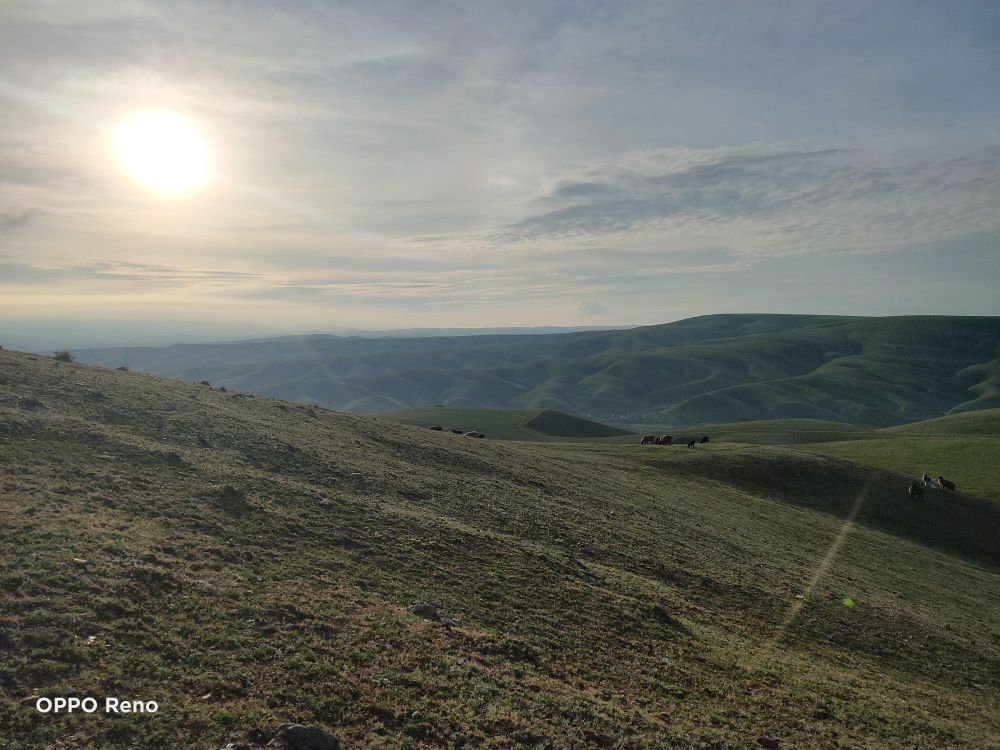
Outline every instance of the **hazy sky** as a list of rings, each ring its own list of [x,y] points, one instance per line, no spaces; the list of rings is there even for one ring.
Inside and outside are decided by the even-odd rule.
[[[935,2],[536,2],[145,2],[141,0],[31,1],[0,4],[0,317],[203,321],[294,330],[354,327],[655,323],[711,312],[753,311],[873,314],[997,314],[1000,297],[1000,2]],[[166,198],[133,182],[114,156],[119,124],[148,109],[189,117],[210,145],[209,179],[190,196]]]

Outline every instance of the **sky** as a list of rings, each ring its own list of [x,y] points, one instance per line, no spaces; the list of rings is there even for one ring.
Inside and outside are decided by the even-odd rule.
[[[179,333],[316,331],[377,328],[651,324],[718,312],[866,314],[1000,314],[1000,3],[990,1],[766,2],[313,2],[89,0],[85,3],[13,0],[0,4],[0,331],[26,326],[170,327]],[[130,118],[147,111],[174,113],[196,128],[208,146],[207,178],[197,189],[168,197],[136,183],[116,157],[116,133]]]

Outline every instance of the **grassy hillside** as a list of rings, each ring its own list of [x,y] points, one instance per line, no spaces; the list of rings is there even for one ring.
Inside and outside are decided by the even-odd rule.
[[[961,435],[976,435],[1000,437],[1000,408],[995,408],[955,414],[936,419],[922,421],[880,430],[881,433],[913,435],[942,436]]]
[[[389,410],[379,414],[378,418],[426,428],[435,425],[441,426],[446,431],[453,429],[482,432],[490,439],[515,440],[537,440],[545,437],[525,428],[524,423],[538,412],[531,411],[520,411],[493,409],[457,409],[441,407],[413,407],[413,408]]]
[[[415,407],[415,408],[391,410],[379,414],[379,418],[424,427],[439,426],[446,430],[456,429],[480,432],[493,439],[540,441],[555,438],[606,438],[632,435],[630,431],[551,410],[456,409],[443,407]]]
[[[709,434],[713,440],[721,440],[757,444],[792,445],[807,443],[857,439],[877,432],[871,428],[831,421],[798,419],[785,419],[783,420],[763,420],[724,424],[710,424],[686,430],[692,433],[700,432]],[[665,430],[670,432],[673,428],[659,427],[659,431]]]
[[[91,350],[78,353],[83,361],[115,367],[124,364],[138,370],[194,381],[206,380],[241,390],[366,414],[430,403],[456,408],[551,409],[607,422],[660,422],[681,425],[795,418],[885,426],[1000,405],[1000,318],[914,316],[883,318],[783,315],[712,315],[669,324],[614,331],[596,331],[543,335],[499,335],[382,339],[305,336],[220,344],[179,345],[165,348]]]
[[[703,426],[699,429],[711,435],[713,440],[764,445],[800,446],[804,449],[838,457],[916,477],[926,472],[934,476],[943,475],[957,482],[968,493],[1000,500],[1000,409],[987,409],[881,429],[866,428],[853,425],[809,420],[777,420]]]
[[[525,423],[525,427],[536,432],[552,437],[567,438],[598,438],[621,437],[634,434],[630,431],[606,425],[590,420],[570,415],[553,410],[542,410]]]
[[[899,475],[785,448],[710,444],[690,450],[627,445],[533,444],[479,440],[190,384],[0,351],[1,600],[0,731],[17,748],[183,748],[257,747],[280,723],[296,721],[327,728],[349,748],[600,748],[720,747],[985,748],[1000,731],[999,505],[960,495],[910,503]],[[70,694],[157,699],[161,712],[151,716],[42,716],[32,709],[35,696]],[[414,602],[437,602],[448,623],[424,619],[405,611]]]
[[[879,467],[917,477],[926,472],[935,477],[942,475],[956,482],[964,492],[1000,500],[1000,438],[979,436],[943,436],[929,435],[914,437],[896,435],[857,441],[843,441],[803,445],[804,449],[859,462],[869,466]]]

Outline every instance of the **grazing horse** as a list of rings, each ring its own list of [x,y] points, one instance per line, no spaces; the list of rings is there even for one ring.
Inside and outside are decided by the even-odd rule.
[[[701,438],[700,442],[701,444],[705,444],[709,443],[710,439],[707,435]]]
[[[689,448],[693,448],[696,444],[696,440],[692,439],[688,441],[687,446]]]
[[[673,436],[669,435],[662,435],[656,440],[656,444],[661,445],[667,446],[671,445],[673,440]]]
[[[653,435],[647,435],[649,434],[641,436],[640,445],[656,444],[656,437]]]
[[[951,492],[956,492],[956,486],[954,482],[950,481],[939,475],[937,481],[938,486],[942,488]]]
[[[907,488],[907,492],[910,498],[914,500],[918,500],[923,499],[924,494],[924,490],[922,485],[916,482],[911,482]]]

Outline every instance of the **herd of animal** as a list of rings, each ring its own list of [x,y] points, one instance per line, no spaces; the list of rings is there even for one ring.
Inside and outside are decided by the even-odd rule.
[[[956,493],[956,484],[940,475],[935,479],[925,472],[920,480],[911,482],[907,489],[907,493],[912,500],[923,500],[925,488],[939,488],[952,493]],[[639,445],[657,445],[666,446],[686,444],[687,448],[693,448],[697,444],[705,444],[710,442],[710,438],[707,434],[699,439],[677,440],[671,435],[661,435],[645,434],[640,437]],[[474,431],[464,431],[453,427],[450,431],[455,434],[476,438],[486,438],[485,434]],[[436,431],[444,431],[440,425],[433,425],[429,429]]]
[[[460,429],[452,428],[450,431],[455,434],[482,439],[486,437],[483,433],[475,431],[464,431]],[[437,431],[443,431],[443,428],[439,425],[434,425],[429,427],[430,430]]]
[[[911,482],[907,489],[907,493],[913,501],[923,499],[925,488],[938,488],[953,493],[957,491],[956,484],[940,475],[935,479],[925,472],[921,480]],[[672,435],[661,435],[645,434],[640,437],[640,445],[662,445],[666,446],[684,444],[684,440],[675,440]],[[687,448],[692,448],[699,443],[704,444],[709,442],[710,438],[706,435],[699,439],[690,439],[686,441]]]
[[[667,446],[684,444],[683,440],[675,440],[672,435],[662,435],[658,436],[650,434],[641,436],[640,445],[662,445]],[[473,431],[465,431],[461,429],[453,428],[450,431],[455,434],[482,439],[486,437],[484,433]],[[710,437],[706,435],[698,439],[690,439],[686,441],[687,447],[692,448],[697,444],[705,444],[710,442]],[[439,425],[433,425],[428,428],[434,431],[443,431],[443,427]]]
[[[907,493],[911,499],[916,500],[923,499],[925,488],[931,488],[936,487],[953,493],[956,492],[956,484],[940,475],[935,480],[925,472],[920,481],[912,481],[907,488]]]
[[[663,435],[657,436],[650,434],[641,436],[640,445],[661,445],[668,446],[676,444],[683,444],[683,440],[675,441],[673,435]],[[699,443],[704,444],[709,443],[710,439],[707,435],[697,439],[689,439],[686,443],[687,447],[692,448]]]

